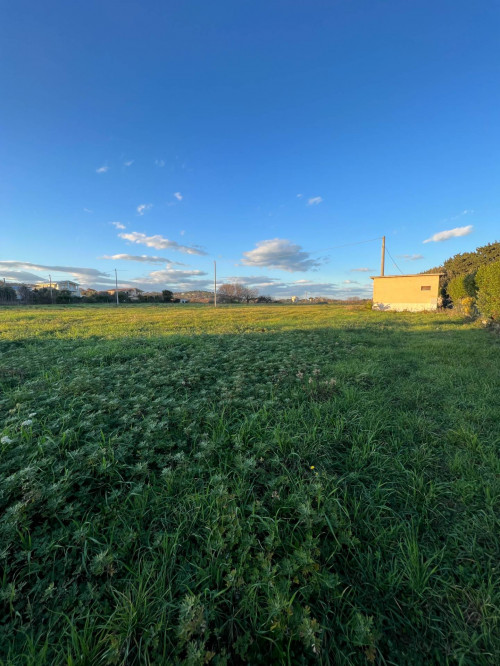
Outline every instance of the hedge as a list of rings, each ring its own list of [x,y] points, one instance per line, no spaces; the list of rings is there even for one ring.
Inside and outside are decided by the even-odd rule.
[[[476,283],[478,288],[477,305],[481,313],[485,316],[495,319],[500,319],[500,261],[481,266],[476,273]]]

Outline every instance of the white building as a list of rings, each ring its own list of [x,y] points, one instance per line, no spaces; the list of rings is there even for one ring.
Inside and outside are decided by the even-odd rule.
[[[80,288],[79,284],[75,282],[67,280],[55,282],[37,283],[34,288],[50,288],[61,291],[66,290],[70,292],[72,296],[81,297]]]
[[[139,300],[139,295],[143,293],[142,289],[135,288],[124,288],[118,289],[118,293],[124,294],[132,300],[134,301]],[[106,292],[114,296],[116,293],[116,289],[111,289]]]

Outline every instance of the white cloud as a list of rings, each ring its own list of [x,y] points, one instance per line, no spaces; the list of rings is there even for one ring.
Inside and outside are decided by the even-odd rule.
[[[303,194],[300,193],[296,195],[299,199],[303,197]]]
[[[147,277],[139,277],[134,280],[139,280],[151,284],[163,283],[167,277],[170,281],[184,281],[207,275],[207,273],[203,271],[194,269],[192,270],[180,270],[171,268],[171,265],[167,265],[165,269],[150,272]]]
[[[359,282],[358,281],[346,279],[341,282],[344,284],[359,284]]]
[[[179,201],[182,201],[183,197],[180,192],[176,192],[172,195]]]
[[[301,246],[297,245],[286,239],[275,238],[258,242],[255,249],[243,253],[244,257],[241,262],[246,266],[263,267],[284,270],[289,272],[313,270],[319,266],[320,262],[311,258],[308,252],[302,250]]]
[[[351,269],[351,272],[370,272],[375,270],[375,269],[367,267],[363,267],[359,268],[355,268]]]
[[[180,233],[181,236],[184,236],[185,234],[185,230],[181,230]]]
[[[147,236],[146,234],[139,232],[132,232],[130,233],[123,233],[119,234],[119,237],[130,242],[144,245],[158,249],[166,249],[168,248],[188,254],[195,255],[206,255],[206,252],[197,247],[180,245],[175,241],[170,240],[160,235]]]
[[[83,207],[84,212],[91,214],[94,212],[90,209],[84,207],[84,209]]]
[[[161,168],[163,168],[165,165],[166,164],[164,160],[162,159],[156,159],[155,161],[155,165]]]
[[[126,167],[130,167],[134,162],[134,160],[130,160],[125,162],[124,161],[124,166]]]
[[[26,283],[32,283],[43,282],[49,279],[45,276],[41,276],[27,271],[13,270],[7,270],[3,267],[1,270],[1,277],[15,282]]]
[[[307,205],[311,206],[312,205],[317,205],[323,202],[323,198],[321,196],[317,196],[308,199]]]
[[[62,273],[66,275],[71,275],[78,280],[97,278],[106,278],[109,274],[92,268],[69,266],[51,265],[47,265],[29,262],[19,261],[10,261],[0,261],[0,273],[3,275],[5,271],[15,271],[38,270],[54,273]],[[47,281],[48,276],[42,276],[39,280]],[[53,275],[51,279],[56,280]]]
[[[407,261],[412,261],[419,260],[424,258],[423,255],[419,254],[400,254],[402,255],[397,255],[398,258],[401,258]]]
[[[146,211],[150,210],[153,206],[154,205],[150,203],[148,204],[141,204],[136,208],[138,215],[143,216]]]
[[[100,174],[105,173],[109,170],[109,167],[107,166],[102,166],[96,169],[96,173]]]
[[[120,229],[122,230],[126,228],[127,227],[120,222],[116,221],[109,223],[112,224],[116,229]]]
[[[179,262],[174,262],[167,258],[159,256],[143,255],[120,254],[116,254],[111,256],[107,255],[102,256],[101,259],[116,260],[123,260],[140,262],[149,263],[162,263],[180,265],[186,265]]]
[[[207,273],[200,270],[181,270],[173,268],[170,264],[163,269],[153,271],[144,276],[136,277],[130,284],[146,290],[158,291],[164,288],[169,288],[177,291],[198,290],[210,290],[213,286],[212,277],[206,278]]]
[[[439,242],[447,240],[451,238],[460,237],[468,235],[474,230],[473,224],[461,227],[457,227],[453,229],[438,232],[429,238],[423,241],[423,243],[435,242]]]

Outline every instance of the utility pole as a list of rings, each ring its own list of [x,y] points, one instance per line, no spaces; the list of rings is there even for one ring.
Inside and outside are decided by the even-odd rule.
[[[214,308],[218,307],[217,306],[217,281],[216,266],[216,262],[214,259]]]
[[[381,261],[381,270],[380,275],[384,277],[385,257],[385,236],[382,237],[382,242]]]
[[[53,298],[52,285],[51,274],[49,274],[50,293],[51,303],[52,305],[53,303]]]
[[[118,289],[117,276],[117,270],[115,267],[115,286],[116,304],[118,307],[119,303]]]

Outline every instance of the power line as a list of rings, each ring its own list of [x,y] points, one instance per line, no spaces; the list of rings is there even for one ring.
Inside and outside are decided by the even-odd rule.
[[[355,245],[368,243],[376,241],[381,239],[383,237],[377,237],[377,238],[361,241],[354,242],[340,245],[324,248],[320,250],[314,251],[309,252],[309,254],[313,254],[320,253],[331,250]]]
[[[386,250],[388,254],[396,268],[400,271],[401,274],[403,274],[403,272],[400,268],[396,263],[386,246]]]

